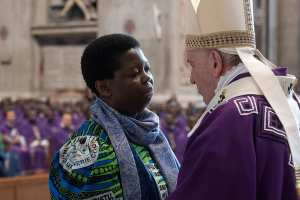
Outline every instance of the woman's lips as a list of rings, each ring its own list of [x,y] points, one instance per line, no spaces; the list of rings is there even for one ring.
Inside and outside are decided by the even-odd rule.
[[[144,95],[147,96],[153,96],[154,92],[153,93],[153,89],[151,86],[145,93]]]

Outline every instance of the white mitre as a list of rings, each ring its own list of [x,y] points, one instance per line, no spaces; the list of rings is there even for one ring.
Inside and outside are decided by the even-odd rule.
[[[278,81],[271,69],[277,67],[263,57],[258,50],[255,49],[256,45],[255,41],[254,22],[252,0],[186,0],[185,4],[186,8],[186,50],[195,50],[218,49],[226,53],[235,54],[239,55],[242,61],[279,118],[286,132],[293,160],[296,173],[298,192],[300,187],[300,144],[299,131],[297,127],[297,123],[283,91]],[[262,61],[262,62],[253,57],[255,53]]]

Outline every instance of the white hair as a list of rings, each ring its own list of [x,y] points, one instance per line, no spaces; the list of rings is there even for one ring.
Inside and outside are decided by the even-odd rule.
[[[217,49],[213,49],[216,50],[218,52],[223,61],[229,64],[229,65],[236,66],[240,63],[242,63],[241,59],[240,59],[239,55],[231,54],[223,52]],[[206,52],[206,56],[207,55],[213,50],[211,49],[209,50],[203,50]]]
[[[239,56],[239,55],[225,53],[219,50],[216,51],[220,54],[220,55],[223,60],[229,64],[235,66],[242,62]]]

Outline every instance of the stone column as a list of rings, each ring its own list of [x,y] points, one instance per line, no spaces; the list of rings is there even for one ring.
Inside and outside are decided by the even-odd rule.
[[[271,0],[267,3],[269,4],[268,13],[268,19],[269,17],[268,26],[268,57],[270,61],[276,65],[277,65],[278,59],[278,42],[277,44],[278,38],[278,33],[277,35],[278,29],[278,21],[277,17],[278,9],[278,0]]]
[[[32,52],[31,47],[32,43],[31,32],[32,4],[32,0],[21,1],[19,0],[0,0],[0,29],[5,28],[7,30],[7,34],[5,38],[0,38],[0,55],[1,59],[0,64],[0,96],[11,96],[12,92],[19,93],[23,93],[29,94],[31,90],[31,84],[32,76],[31,72],[32,68]]]
[[[287,67],[289,68],[288,73],[295,75],[299,80],[300,76],[300,58],[299,54],[300,50],[300,43],[299,39],[300,33],[300,0],[278,0],[278,59],[278,66]],[[300,88],[299,86],[295,88],[298,93],[300,92]]]

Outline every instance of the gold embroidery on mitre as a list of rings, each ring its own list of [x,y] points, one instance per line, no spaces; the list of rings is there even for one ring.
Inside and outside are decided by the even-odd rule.
[[[255,48],[256,46],[255,39],[255,35],[256,34],[245,31],[237,30],[233,30],[235,31],[228,31],[216,32],[207,34],[199,35],[186,35],[186,50],[191,50],[210,49],[214,49],[228,47],[234,47],[249,46]]]
[[[256,47],[253,16],[252,15],[252,11],[251,0],[244,0],[244,10],[245,24],[246,30],[240,30],[222,31],[199,35],[186,35],[186,50],[195,50],[214,49],[230,47],[240,47],[247,46],[251,47],[255,49]]]
[[[244,10],[246,30],[253,33],[254,31],[253,25],[254,27],[252,13],[251,0],[244,0]]]

